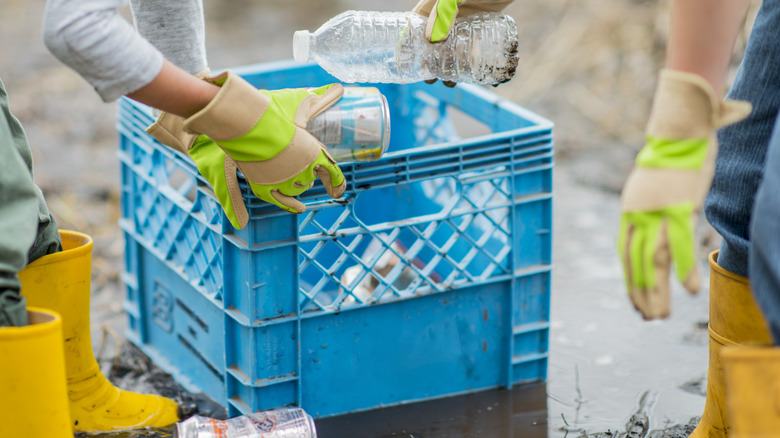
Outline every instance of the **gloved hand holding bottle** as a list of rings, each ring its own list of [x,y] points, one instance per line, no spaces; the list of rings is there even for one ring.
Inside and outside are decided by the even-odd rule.
[[[427,40],[433,43],[439,42],[445,39],[448,35],[458,15],[467,15],[479,12],[500,12],[514,0],[420,0],[413,10],[416,13],[428,17],[425,33]],[[444,80],[442,83],[448,87],[454,87],[457,82]],[[430,84],[435,83],[438,79],[432,79],[424,81]]]
[[[479,12],[500,12],[514,0],[420,0],[412,11],[429,18],[426,29],[426,37],[431,42],[438,42],[447,37],[454,22],[458,15],[467,15]]]
[[[331,197],[338,198],[343,194],[346,184],[343,174],[321,143],[304,129],[308,122],[338,101],[343,93],[343,88],[339,83],[312,89],[257,90],[237,74],[226,72],[216,77],[204,79],[221,87],[216,97],[205,107],[185,120],[172,114],[162,114],[148,132],[163,143],[190,155],[196,163],[201,174],[209,181],[228,218],[235,228],[242,229],[248,221],[248,214],[238,187],[236,169],[240,169],[256,196],[291,213],[300,213],[306,210],[304,204],[294,198],[310,188],[318,176]]]
[[[343,95],[343,87],[339,84],[333,84],[314,89],[258,90],[239,76],[231,72],[226,72],[217,76],[205,79],[221,87],[216,97],[204,108],[185,120],[183,126],[186,132],[206,135],[220,146],[235,163],[247,179],[253,192],[260,198],[292,213],[305,212],[304,204],[294,198],[310,188],[318,176],[331,197],[338,198],[343,194],[346,184],[343,174],[321,143],[304,129],[308,121],[334,104]]]
[[[717,150],[715,132],[718,128],[740,121],[750,113],[750,103],[718,99],[708,81],[697,75],[673,70],[665,70],[661,72],[646,133],[646,144],[637,157],[635,168],[629,176],[621,197],[621,221],[618,244],[628,290],[632,303],[645,319],[664,318],[670,314],[669,275],[673,263],[678,278],[687,291],[695,294],[700,288],[695,237],[696,217],[711,184]]]

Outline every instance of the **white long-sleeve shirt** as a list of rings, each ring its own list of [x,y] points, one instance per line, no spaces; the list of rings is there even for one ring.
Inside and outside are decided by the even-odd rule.
[[[203,10],[201,0],[133,0],[131,5],[137,29],[120,15],[119,9],[127,4],[127,0],[48,0],[44,17],[43,36],[45,44],[55,57],[78,73],[93,86],[103,100],[108,102],[139,89],[151,82],[161,71],[164,56],[180,67],[194,74],[207,68],[205,49]]]

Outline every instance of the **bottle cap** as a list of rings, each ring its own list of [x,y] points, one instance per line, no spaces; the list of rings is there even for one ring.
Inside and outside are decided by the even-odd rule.
[[[294,32],[293,43],[293,56],[295,61],[301,62],[305,62],[309,61],[310,32],[306,30],[302,30]]]

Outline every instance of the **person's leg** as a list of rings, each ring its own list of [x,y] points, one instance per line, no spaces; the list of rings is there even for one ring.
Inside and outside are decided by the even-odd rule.
[[[731,427],[730,436],[775,436],[780,426],[780,418],[777,414],[777,389],[780,382],[780,331],[780,119],[778,116],[767,152],[763,178],[756,195],[750,228],[750,236],[752,243],[750,247],[748,269],[752,294],[759,306],[771,334],[771,339],[748,346],[725,348],[721,357],[725,374],[726,402]],[[760,315],[752,319],[761,319]]]
[[[775,344],[780,344],[780,117],[778,117],[767,155],[764,176],[756,196],[750,229],[752,242],[749,261],[749,274],[753,293],[766,319]]]
[[[0,157],[14,156],[14,162],[1,163],[18,169],[8,176],[6,184],[14,185],[12,188],[4,186],[0,191],[7,192],[7,196],[13,196],[18,200],[23,196],[29,201],[32,189],[32,197],[37,212],[31,224],[27,222],[25,225],[34,229],[34,238],[31,244],[21,243],[26,246],[26,263],[19,269],[45,255],[63,250],[58,231],[57,223],[50,213],[47,206],[42,192],[34,183],[32,179],[33,170],[32,155],[25,132],[20,122],[10,111],[8,97],[4,85],[0,79],[0,118],[5,121],[10,139],[10,144],[6,138],[5,147]],[[24,188],[15,187],[14,183],[17,178],[25,178]],[[26,232],[20,231],[20,242],[25,242]],[[13,215],[8,221],[22,221]],[[19,190],[24,190],[24,193],[15,193]],[[4,204],[2,210],[7,210]],[[15,229],[15,226],[11,226],[11,230]],[[24,221],[30,220],[25,217]]]
[[[27,325],[27,316],[25,302],[19,295],[21,284],[17,275],[33,257],[39,257],[60,248],[59,236],[51,237],[52,229],[56,235],[56,224],[48,213],[39,189],[33,182],[31,168],[31,156],[24,132],[19,122],[9,111],[7,95],[2,81],[0,81],[0,325]]]
[[[10,129],[4,114],[0,111],[0,326],[19,326],[27,324],[25,303],[19,296],[21,285],[18,278],[18,272],[26,265],[28,250],[32,245],[36,235],[37,221],[37,203],[32,178],[23,160],[16,151]]]
[[[708,220],[723,238],[717,263],[725,269],[740,276],[748,276],[748,255],[750,251],[750,218],[756,193],[762,177],[766,152],[780,103],[780,51],[776,33],[780,25],[780,1],[764,1],[761,6],[746,48],[745,54],[734,82],[728,94],[727,98],[750,101],[753,106],[753,112],[745,121],[722,129],[718,135],[720,149],[717,159],[714,180],[704,208]]]
[[[780,1],[765,1],[761,6],[736,78],[727,98],[750,101],[754,110],[746,120],[719,130],[718,137],[720,146],[712,187],[704,205],[704,210],[709,221],[723,238],[720,251],[710,255],[709,326],[709,359],[705,407],[700,421],[691,438],[727,437],[729,433],[730,420],[726,414],[727,399],[722,354],[726,348],[771,342],[771,337],[760,310],[751,293],[748,276],[748,256],[750,249],[750,219],[755,197],[762,175],[766,153],[780,102],[780,71],[774,67],[780,62],[780,47],[777,43],[776,30],[780,24]]]

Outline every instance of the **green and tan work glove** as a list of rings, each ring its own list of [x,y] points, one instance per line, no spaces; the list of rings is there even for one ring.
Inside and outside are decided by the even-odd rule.
[[[294,175],[294,181],[284,181],[276,187],[255,183],[259,178],[250,179],[246,173],[257,169],[253,162],[243,163],[249,170],[242,170],[255,194],[262,199],[275,204],[288,211],[296,213],[305,211],[305,206],[293,198],[313,185],[314,179],[319,176],[329,194],[334,197],[342,196],[345,186],[343,176],[322,145],[307,132],[297,132],[298,123],[306,124],[309,120],[329,107],[340,98],[343,92],[340,84],[328,95],[328,91],[335,87],[328,86],[309,91],[304,89],[291,89],[272,91],[259,91],[235,75],[248,93],[263,93],[289,95],[297,95],[298,106],[290,111],[292,116],[288,117],[295,125],[293,140],[298,139],[296,144],[286,141],[292,148],[276,147],[286,153],[295,152],[295,148],[309,150],[310,163],[303,165],[304,170]],[[163,112],[146,131],[160,142],[191,157],[204,177],[209,182],[232,225],[239,230],[245,227],[249,218],[238,184],[236,172],[240,167],[217,143],[207,136],[185,131],[183,118]],[[270,121],[279,116],[278,102],[268,106],[270,116],[263,120]],[[265,152],[262,158],[270,155],[263,143],[257,143],[257,149]],[[267,137],[279,136],[281,129],[277,129]],[[340,178],[342,182],[334,187],[331,182]],[[289,132],[291,123],[282,121]],[[310,153],[314,146],[319,154]],[[225,95],[222,89],[216,99]],[[287,157],[293,161],[299,157]],[[251,103],[257,99],[247,99]],[[261,123],[257,122],[255,128]]]
[[[426,27],[426,38],[431,42],[438,42],[446,38],[455,20],[458,15],[467,15],[479,12],[500,12],[514,0],[420,0],[412,11],[429,18]]]
[[[700,287],[695,236],[696,218],[711,184],[718,147],[715,133],[717,129],[744,119],[752,110],[748,102],[724,100],[717,98],[709,83],[698,75],[664,69],[660,75],[646,134],[646,144],[637,156],[635,168],[629,176],[621,197],[621,221],[618,245],[630,299],[645,319],[666,318],[670,313],[669,277],[673,261],[677,276],[686,290],[693,294],[697,293]]]
[[[313,186],[315,179],[319,178],[330,196],[336,199],[342,195],[346,187],[346,181],[335,161],[320,142],[304,129],[308,122],[338,101],[343,94],[343,88],[339,83],[311,89],[258,90],[242,78],[230,71],[217,76],[204,79],[222,87],[216,97],[203,109],[185,120],[183,126],[185,132],[206,136],[218,144],[246,178],[254,194],[265,201],[274,204],[291,213],[303,213],[306,209],[304,204],[295,198]]]
[[[244,228],[248,222],[249,216],[238,183],[236,163],[212,140],[205,136],[188,133],[183,130],[183,118],[175,115],[163,112],[158,117],[154,124],[148,127],[146,131],[161,143],[189,155],[196,164],[200,173],[210,184],[227,217],[233,226],[238,229]]]

